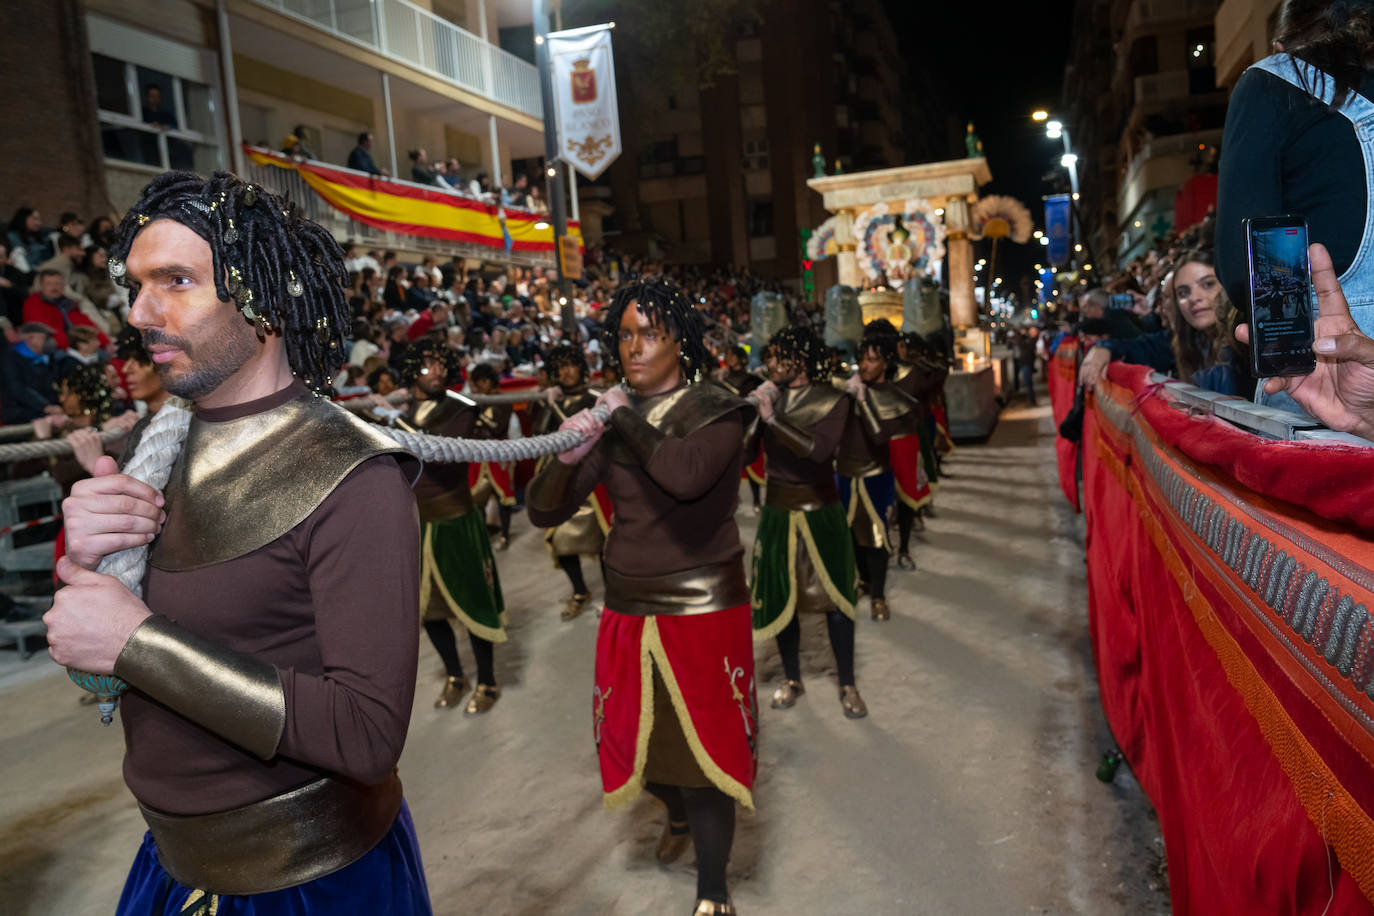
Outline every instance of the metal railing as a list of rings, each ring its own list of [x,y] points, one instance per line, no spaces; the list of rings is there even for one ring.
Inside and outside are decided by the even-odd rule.
[[[1269,438],[1285,441],[1310,441],[1374,448],[1374,443],[1353,435],[1328,429],[1313,418],[1254,403],[1245,399],[1224,395],[1173,379],[1156,372],[1150,375],[1151,382],[1161,386],[1160,390],[1168,397],[1195,412],[1213,415],[1234,425]]]
[[[354,219],[331,205],[310,187],[299,171],[255,163],[246,161],[244,178],[296,203],[308,218],[326,228],[336,239],[353,241],[361,246],[458,256],[507,264],[543,268],[554,267],[552,254],[512,251],[437,237],[404,234],[377,228]],[[369,177],[364,173],[327,163],[318,163],[334,170]],[[441,189],[388,179],[398,184],[422,187],[431,192],[444,193]],[[452,193],[454,197],[470,199],[456,193]]]
[[[252,0],[258,4],[307,23],[346,40],[477,93],[532,117],[543,117],[537,68],[454,24],[406,0]]]

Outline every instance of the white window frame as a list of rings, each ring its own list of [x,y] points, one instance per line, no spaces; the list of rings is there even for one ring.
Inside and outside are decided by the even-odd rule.
[[[104,156],[105,164],[157,174],[171,168],[167,139],[172,138],[215,150],[214,169],[226,168],[226,141],[216,54],[172,41],[97,15],[89,15],[87,19],[91,40],[90,52],[123,64],[125,89],[133,115],[98,109],[98,120],[101,127],[132,130],[157,137],[158,164],[152,165],[140,161]],[[153,127],[143,121],[143,101],[136,69],[141,66],[165,74],[171,81],[171,101],[179,128],[166,130]],[[214,127],[214,134],[188,129],[183,84],[186,79],[209,89],[210,114]]]

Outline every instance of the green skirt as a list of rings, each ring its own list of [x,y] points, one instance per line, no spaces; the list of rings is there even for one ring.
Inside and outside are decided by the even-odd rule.
[[[752,560],[751,579],[751,598],[755,639],[759,641],[773,637],[788,625],[799,610],[821,610],[833,607],[851,618],[855,617],[857,571],[852,540],[844,509],[836,503],[811,511],[790,510],[766,504],[762,509]]]
[[[504,627],[505,608],[495,562],[483,514],[477,511],[470,511],[457,518],[423,524],[420,605],[425,620],[456,617],[473,633],[491,642],[505,642],[507,638]]]

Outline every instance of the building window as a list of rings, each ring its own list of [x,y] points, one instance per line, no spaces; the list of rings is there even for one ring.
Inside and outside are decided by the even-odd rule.
[[[759,140],[747,140],[743,145],[743,166],[745,171],[767,170],[769,166],[769,142],[765,139]]]
[[[149,166],[160,170],[179,169],[208,173],[222,167],[222,152],[218,142],[216,92],[209,86],[150,68],[96,53],[92,54],[104,154],[106,159]]]
[[[773,222],[773,201],[768,199],[749,199],[747,203],[747,220],[750,238],[768,237],[774,235]]]

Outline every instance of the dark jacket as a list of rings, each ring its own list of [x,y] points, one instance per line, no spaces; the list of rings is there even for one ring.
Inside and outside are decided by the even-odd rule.
[[[5,424],[17,424],[30,422],[43,416],[45,406],[58,404],[56,385],[57,368],[52,358],[45,354],[35,354],[21,342],[5,348],[0,354],[0,380],[3,384],[0,394],[0,399],[3,403],[2,417]]]
[[[349,154],[347,162],[348,168],[376,175],[381,174],[368,150],[360,146],[356,146]]]

